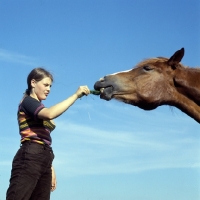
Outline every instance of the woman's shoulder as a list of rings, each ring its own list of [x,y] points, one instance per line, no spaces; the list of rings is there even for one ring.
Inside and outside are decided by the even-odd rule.
[[[42,104],[41,103],[41,102],[34,98],[28,95],[28,96],[25,97],[21,102],[21,104],[32,103]]]
[[[34,116],[42,109],[44,108],[44,106],[41,102],[34,98],[30,96],[26,96],[22,101],[19,107],[19,111],[22,111],[29,115]]]
[[[29,108],[27,107],[32,108],[34,107],[35,108],[42,106],[43,108],[44,106],[41,102],[34,98],[30,96],[26,96],[22,101],[21,100],[20,107],[26,107]]]

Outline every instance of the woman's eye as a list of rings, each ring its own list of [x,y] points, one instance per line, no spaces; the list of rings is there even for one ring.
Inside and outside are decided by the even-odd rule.
[[[142,67],[144,68],[143,69],[146,71],[149,71],[154,69],[150,67],[151,66],[146,65]]]

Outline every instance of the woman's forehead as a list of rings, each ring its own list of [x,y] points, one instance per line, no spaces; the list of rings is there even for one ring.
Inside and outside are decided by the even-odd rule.
[[[43,83],[47,83],[51,84],[52,82],[51,78],[47,77],[46,77],[41,80]]]

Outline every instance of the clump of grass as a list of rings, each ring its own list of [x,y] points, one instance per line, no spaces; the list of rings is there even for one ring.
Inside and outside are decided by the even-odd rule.
[[[94,90],[90,90],[90,94],[96,95],[100,95],[100,91]]]

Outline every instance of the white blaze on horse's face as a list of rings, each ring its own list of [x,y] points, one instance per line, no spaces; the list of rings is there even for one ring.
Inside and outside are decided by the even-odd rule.
[[[110,74],[106,76],[111,76],[116,75],[120,73],[126,73],[131,71],[133,69],[129,69],[129,70],[122,71],[111,74]],[[99,81],[103,81],[105,79],[103,77],[99,79]]]
[[[111,74],[109,75],[116,75],[120,73],[126,73],[131,71],[133,69],[129,69],[129,70],[122,71]]]

